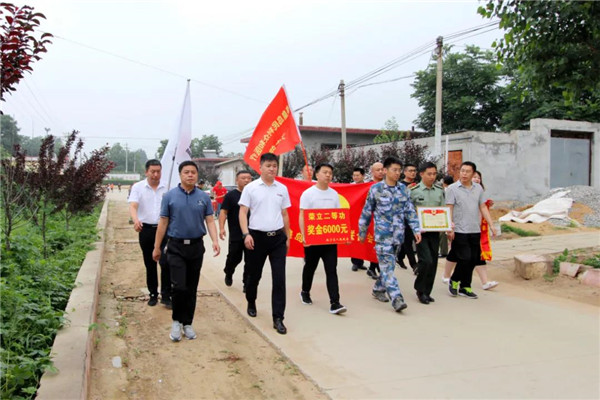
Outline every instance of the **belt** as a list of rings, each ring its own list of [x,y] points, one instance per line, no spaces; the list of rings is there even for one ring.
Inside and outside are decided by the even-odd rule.
[[[197,243],[202,241],[203,239],[203,237],[189,239],[185,239],[179,238],[169,237],[169,240],[187,245]]]
[[[274,231],[270,231],[266,232],[266,231],[255,230],[249,229],[250,232],[256,234],[260,234],[265,235],[271,237],[273,237],[279,234],[281,234],[283,233],[283,229],[276,230]]]
[[[142,223],[142,226],[148,228],[157,228],[158,226],[158,224],[152,224]]]

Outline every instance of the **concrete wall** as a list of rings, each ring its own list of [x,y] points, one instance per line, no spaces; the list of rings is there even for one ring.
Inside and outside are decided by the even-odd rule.
[[[463,161],[473,161],[482,174],[488,195],[495,200],[516,200],[527,202],[547,193],[550,189],[551,131],[557,130],[592,133],[591,186],[600,188],[600,123],[593,123],[577,121],[566,121],[546,119],[533,119],[530,124],[530,130],[505,133],[469,131],[448,135],[448,151],[462,150]],[[434,147],[434,137],[413,140],[418,144],[427,146],[431,152]],[[439,165],[444,165],[444,155],[446,151],[446,136],[442,140],[442,158]],[[378,150],[380,145],[361,146],[365,150],[372,148]]]
[[[303,142],[307,150],[320,149],[322,144],[336,144],[341,146],[341,137],[339,132],[337,133],[321,132],[317,134],[312,132],[306,132],[302,134]],[[347,141],[348,145],[368,145],[373,143],[374,136],[362,134],[355,134],[347,133]]]

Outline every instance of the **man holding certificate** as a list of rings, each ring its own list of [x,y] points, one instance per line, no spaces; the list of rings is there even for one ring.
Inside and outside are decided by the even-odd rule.
[[[449,220],[449,210],[445,205],[444,189],[434,184],[437,174],[437,168],[434,163],[426,162],[419,167],[421,182],[410,190],[411,200],[420,215],[421,229],[421,242],[417,244],[418,266],[418,271],[414,286],[419,301],[423,304],[428,304],[434,300],[431,296],[437,268],[440,236],[438,229],[444,222]],[[445,222],[447,229],[451,227],[449,223]],[[428,227],[428,223],[435,225]]]
[[[340,202],[338,193],[329,186],[333,176],[333,166],[327,163],[320,163],[315,169],[317,183],[302,193],[300,200],[299,224],[304,242],[305,260],[302,276],[302,287],[300,295],[302,303],[308,305],[312,304],[310,293],[315,272],[320,259],[322,258],[326,275],[326,283],[330,301],[330,314],[340,314],[348,311],[340,302],[337,268],[337,244],[319,244],[307,245],[307,239],[308,229],[305,229],[305,210],[320,209],[319,218],[324,218],[327,213],[332,214],[338,212],[332,209],[340,209]],[[316,231],[322,228],[322,234],[325,230],[322,225],[317,225]]]

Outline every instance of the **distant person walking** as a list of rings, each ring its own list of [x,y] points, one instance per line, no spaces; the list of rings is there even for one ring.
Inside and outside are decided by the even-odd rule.
[[[148,306],[156,306],[158,299],[158,284],[157,263],[153,258],[153,253],[155,238],[160,216],[160,209],[162,197],[167,191],[166,186],[160,183],[162,168],[159,160],[151,159],[145,163],[145,173],[146,179],[136,183],[130,188],[130,194],[128,199],[130,216],[135,231],[139,233],[139,242],[146,270],[146,283],[150,296]],[[167,308],[171,308],[171,286],[170,273],[165,257],[160,257],[161,277],[161,301]]]
[[[212,190],[214,194],[214,199],[216,203],[217,209],[216,207],[215,213],[216,217],[218,217],[220,212],[221,207],[224,200],[225,195],[227,194],[227,190],[222,184],[220,181],[217,181],[213,189]]]
[[[330,300],[330,314],[340,314],[348,311],[340,302],[337,268],[337,244],[307,245],[304,241],[304,264],[302,276],[302,289],[300,295],[302,303],[306,305],[312,305],[312,300],[310,294],[315,273],[319,260],[323,260],[327,288]],[[306,238],[304,215],[304,210],[317,209],[336,209],[341,207],[338,193],[329,186],[333,177],[333,166],[327,163],[323,163],[316,166],[315,171],[317,183],[304,191],[300,198],[299,225],[303,238]]]
[[[233,275],[238,264],[244,259],[244,268],[242,281],[244,294],[246,290],[247,278],[247,249],[245,248],[239,221],[239,209],[240,211],[239,201],[242,193],[247,184],[252,181],[252,176],[249,171],[243,170],[236,173],[236,189],[231,191],[226,194],[221,208],[221,212],[219,216],[219,236],[221,240],[225,240],[226,234],[225,225],[225,221],[227,221],[229,233],[229,244],[227,257],[224,270],[225,276],[225,284],[230,287],[233,282]]]
[[[408,221],[410,227],[414,232],[416,243],[420,243],[421,239],[418,219],[407,190],[405,186],[398,182],[400,178],[402,167],[401,161],[395,157],[387,157],[384,162],[385,179],[381,182],[374,184],[370,189],[359,220],[359,239],[364,242],[369,224],[374,217],[375,222],[375,248],[381,270],[381,274],[376,281],[372,293],[373,297],[382,302],[387,302],[389,297],[392,301],[392,305],[395,311],[399,312],[407,307],[394,274],[396,255],[399,246],[403,243],[404,237],[405,221]]]
[[[196,305],[197,289],[205,250],[203,240],[208,230],[212,243],[212,247],[215,258],[220,252],[216,228],[209,196],[196,188],[198,177],[198,168],[194,161],[182,161],[179,166],[180,184],[166,193],[161,202],[160,220],[156,233],[153,255],[154,260],[158,260],[161,254],[161,245],[166,234],[168,239],[165,251],[171,274],[171,280],[173,288],[172,299],[172,324],[170,334],[170,339],[175,342],[180,341],[182,328],[186,339],[196,339],[196,334],[192,326]]]
[[[480,241],[481,231],[480,227],[481,215],[487,221],[494,236],[496,232],[489,211],[485,204],[487,199],[480,184],[471,182],[476,170],[476,165],[469,161],[461,163],[459,180],[448,187],[446,194],[446,204],[450,207],[454,225],[454,231],[447,234],[452,242],[448,259],[456,258],[457,264],[449,282],[449,294],[454,297],[458,295],[472,299],[477,299],[477,295],[472,291],[471,284],[473,270],[479,261],[481,253]]]
[[[269,257],[272,275],[272,307],[273,327],[280,334],[287,334],[287,329],[283,323],[286,304],[286,257],[289,246],[289,240],[290,224],[287,210],[291,205],[289,194],[286,186],[275,180],[278,167],[278,157],[271,153],[264,153],[260,159],[260,167],[261,177],[247,185],[243,191],[239,203],[240,207],[239,220],[245,245],[248,250],[248,257],[246,263],[248,270],[248,279],[246,293],[246,298],[248,303],[247,312],[250,317],[257,317],[256,301],[258,285],[262,276],[262,271],[267,257]]]

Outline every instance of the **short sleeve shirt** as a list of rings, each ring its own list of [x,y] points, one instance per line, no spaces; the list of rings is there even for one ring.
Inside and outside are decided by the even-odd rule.
[[[321,209],[340,208],[340,202],[338,193],[333,188],[328,188],[325,190],[321,190],[314,185],[303,192],[300,198],[300,209]]]
[[[458,181],[448,186],[446,193],[446,204],[453,205],[453,221],[455,226],[454,231],[460,233],[480,233],[481,218],[479,206],[486,202],[487,198],[480,184],[474,183],[468,188]]]
[[[242,193],[239,204],[248,207],[251,212],[249,222],[249,229],[266,232],[279,230],[283,228],[283,223],[282,210],[289,208],[291,203],[287,187],[279,182],[275,181],[269,186],[260,178],[246,185]]]
[[[411,189],[410,194],[411,200],[415,207],[437,207],[446,205],[444,193],[444,190],[438,186],[434,185],[430,188],[421,182],[417,185]]]
[[[242,234],[241,229],[239,223],[239,212],[240,206],[238,204],[242,193],[238,189],[234,189],[226,194],[222,206],[222,210],[227,210],[227,219],[229,231],[229,236],[230,240],[242,240]]]
[[[138,203],[137,215],[140,222],[153,225],[159,222],[161,203],[163,195],[167,192],[165,185],[159,183],[157,189],[155,190],[149,185],[147,179],[136,183],[132,186],[128,201],[130,203]]]
[[[222,187],[215,187],[211,190],[213,191],[215,195],[215,199],[217,202],[218,203],[223,203],[224,199],[224,197],[219,197],[222,196],[223,196],[227,194],[227,190],[225,187],[221,186]]]
[[[210,198],[206,193],[195,188],[188,193],[179,185],[167,192],[163,198],[161,206],[160,216],[169,218],[169,222],[167,232],[167,236],[182,239],[193,239],[203,237],[207,232],[205,222],[205,218],[213,214],[213,210]]]

